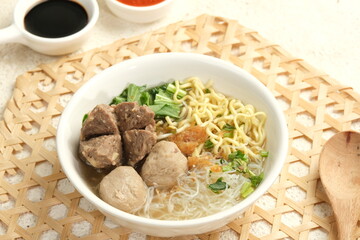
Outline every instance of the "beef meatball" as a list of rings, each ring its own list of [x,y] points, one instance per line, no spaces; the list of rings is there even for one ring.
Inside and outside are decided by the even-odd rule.
[[[154,117],[155,113],[147,106],[139,106],[137,102],[124,102],[115,106],[114,109],[115,114],[118,120],[118,125],[119,129],[123,132],[127,130],[136,129],[143,129],[150,125],[150,126],[155,125]]]
[[[92,166],[96,168],[106,168],[121,164],[122,154],[122,149],[121,138],[119,134],[114,135],[106,135],[92,138],[88,140],[84,141],[80,141],[79,152],[79,156],[83,161]]]
[[[89,114],[82,127],[81,130],[80,140],[87,140],[91,138],[99,136],[104,135],[118,134],[119,132],[116,119],[114,112],[114,108],[109,106],[105,104],[100,104],[95,107]]]
[[[156,142],[156,134],[147,130],[143,130],[133,129],[134,130],[129,130],[124,132],[123,136],[124,148],[125,156],[127,160],[129,165],[134,166],[146,156],[151,150],[151,149]]]
[[[177,184],[177,179],[181,174],[186,174],[187,170],[187,159],[181,152],[175,143],[167,141],[161,141],[156,143],[149,154],[145,161],[141,171],[141,175],[143,179],[148,186],[155,186],[162,189],[169,189]]]
[[[109,204],[123,211],[131,213],[142,207],[146,200],[147,194],[147,187],[138,173],[132,167],[128,166],[120,166],[115,169],[105,176],[100,183],[99,190],[100,198]]]

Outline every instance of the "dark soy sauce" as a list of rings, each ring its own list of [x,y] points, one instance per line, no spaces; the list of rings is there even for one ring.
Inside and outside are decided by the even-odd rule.
[[[33,34],[41,37],[52,38],[58,38],[68,36],[77,32],[84,28],[88,22],[88,17],[87,13],[83,7],[79,4],[75,2],[66,0],[48,0],[37,5],[32,8],[26,15],[24,20],[25,28],[28,31]]]

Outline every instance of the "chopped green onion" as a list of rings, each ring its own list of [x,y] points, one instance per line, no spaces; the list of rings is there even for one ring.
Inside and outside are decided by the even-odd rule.
[[[219,161],[220,161],[220,164],[224,164],[228,162],[226,160],[221,158]]]
[[[231,161],[231,163],[230,161],[228,165],[232,168],[235,169],[239,167],[240,166],[242,166],[236,161]]]
[[[225,172],[235,170],[229,165],[226,165],[222,166],[222,171]]]
[[[204,143],[204,148],[206,149],[210,149],[214,147],[214,146],[213,142],[209,139]]]
[[[245,182],[242,186],[240,190],[241,194],[242,193],[248,189],[250,186],[251,188],[251,183],[249,182]]]
[[[209,188],[215,193],[219,193],[219,191],[224,190],[228,187],[227,183],[222,181],[224,179],[220,177],[221,178],[218,178],[216,182],[208,185]]]
[[[234,152],[233,152],[228,155],[228,159],[231,160],[237,159],[244,160],[242,161],[248,162],[249,160],[246,154],[245,154],[239,150]]]
[[[234,134],[233,132],[225,132],[223,135],[224,137],[233,138]]]
[[[256,176],[254,176],[250,177],[251,182],[253,187],[257,187],[262,181],[264,177],[264,173],[262,172],[260,175]]]
[[[246,174],[247,172],[250,176],[251,177],[255,176],[257,175],[250,170],[251,169],[246,169]]]
[[[83,116],[82,123],[84,123],[88,117],[88,114],[86,114]]]
[[[245,198],[251,194],[254,190],[254,188],[252,187],[250,182],[245,182],[241,188],[240,190],[240,194],[242,198]]]
[[[232,131],[236,128],[235,127],[227,123],[223,126],[223,128],[221,129],[228,131]]]
[[[211,93],[211,91],[207,88],[203,91],[205,91],[205,93]]]
[[[268,157],[269,153],[268,151],[263,150],[260,152],[260,156],[263,157]]]

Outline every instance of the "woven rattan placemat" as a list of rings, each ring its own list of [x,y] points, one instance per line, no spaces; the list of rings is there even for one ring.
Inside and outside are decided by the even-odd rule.
[[[13,95],[4,113],[4,120],[0,122],[0,239],[74,239],[80,237],[87,239],[123,239],[144,237],[114,224],[86,203],[85,199],[71,187],[61,169],[54,146],[57,123],[60,115],[71,96],[85,82],[97,73],[119,62],[142,55],[161,52],[194,52],[218,57],[236,64],[254,75],[271,90],[278,100],[287,118],[289,131],[289,154],[279,179],[260,200],[246,211],[244,215],[221,229],[197,236],[186,236],[181,239],[216,239],[221,238],[232,239],[336,239],[336,225],[332,211],[319,179],[318,166],[319,153],[324,142],[336,132],[349,129],[360,130],[360,95],[299,59],[293,57],[279,46],[269,42],[254,31],[240,25],[235,21],[206,15],[202,15],[195,19],[176,23],[159,30],[128,39],[119,40],[110,45],[75,56],[63,58],[55,63],[43,65],[18,77]],[[360,226],[354,234],[360,238]]]

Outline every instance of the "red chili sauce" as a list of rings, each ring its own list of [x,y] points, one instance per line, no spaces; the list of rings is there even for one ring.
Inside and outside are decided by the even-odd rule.
[[[124,4],[132,6],[142,7],[155,5],[159,3],[165,1],[163,0],[116,0]]]

